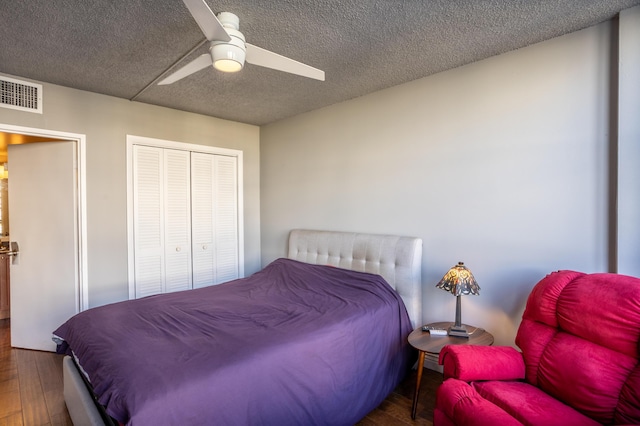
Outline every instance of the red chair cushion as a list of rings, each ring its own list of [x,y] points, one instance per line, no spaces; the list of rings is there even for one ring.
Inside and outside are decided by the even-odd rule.
[[[576,426],[596,426],[600,423],[582,414],[536,387],[524,382],[506,381],[491,381],[487,382],[474,382],[473,386],[481,396],[501,408],[522,423],[526,425],[565,426],[569,425]]]

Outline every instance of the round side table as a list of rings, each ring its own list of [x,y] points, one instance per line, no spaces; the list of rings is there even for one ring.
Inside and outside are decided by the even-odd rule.
[[[493,335],[481,328],[465,325],[469,333],[469,337],[460,337],[444,335],[433,335],[426,331],[422,331],[422,327],[417,328],[409,335],[408,340],[409,344],[419,351],[417,378],[412,408],[412,419],[415,419],[417,404],[424,365],[425,354],[428,353],[438,355],[445,345],[484,345],[489,346],[493,344],[494,340]],[[448,329],[454,322],[436,322],[428,324],[426,326],[437,328]]]

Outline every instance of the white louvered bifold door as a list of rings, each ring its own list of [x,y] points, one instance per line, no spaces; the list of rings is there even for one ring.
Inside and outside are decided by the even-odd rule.
[[[192,289],[191,244],[190,171],[190,153],[186,151],[164,149],[165,165],[164,186],[165,200],[165,287],[164,291],[169,292]]]
[[[191,160],[192,184],[192,221],[193,287],[198,288],[214,284],[215,279],[215,256],[214,233],[214,217],[213,172],[214,166],[213,155],[207,154],[193,153]]]
[[[237,163],[237,158],[224,156],[193,152],[191,159],[192,195],[193,284],[194,288],[202,287],[228,281],[239,277],[238,234]]]
[[[237,157],[215,156],[215,167],[214,174],[215,178],[214,195],[216,200],[215,209],[216,266],[216,283],[224,282],[239,278],[239,236],[238,213]]]
[[[164,233],[164,195],[163,186],[164,160],[163,149],[143,146],[133,146],[133,209],[134,231],[134,261],[135,297],[139,298],[164,292],[164,270],[165,256]]]
[[[191,289],[191,253],[189,152],[136,145],[133,149],[134,169],[133,173],[134,185],[134,257],[135,297],[138,298],[160,293]]]

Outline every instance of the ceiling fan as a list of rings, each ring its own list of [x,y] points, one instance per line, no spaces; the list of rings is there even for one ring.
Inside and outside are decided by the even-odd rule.
[[[326,79],[324,71],[245,42],[245,37],[239,30],[239,19],[235,14],[228,12],[221,12],[216,17],[204,0],[182,0],[188,9],[209,42],[209,53],[203,54],[194,60],[162,80],[157,84],[164,85],[173,83],[211,65],[216,69],[225,72],[236,72],[242,69],[245,61],[252,64],[323,81]]]

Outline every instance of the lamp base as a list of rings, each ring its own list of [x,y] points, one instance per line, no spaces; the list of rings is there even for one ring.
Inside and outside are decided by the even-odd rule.
[[[458,326],[454,325],[452,325],[448,330],[448,335],[451,336],[460,337],[464,337],[468,338],[470,337],[465,326],[463,325]]]

